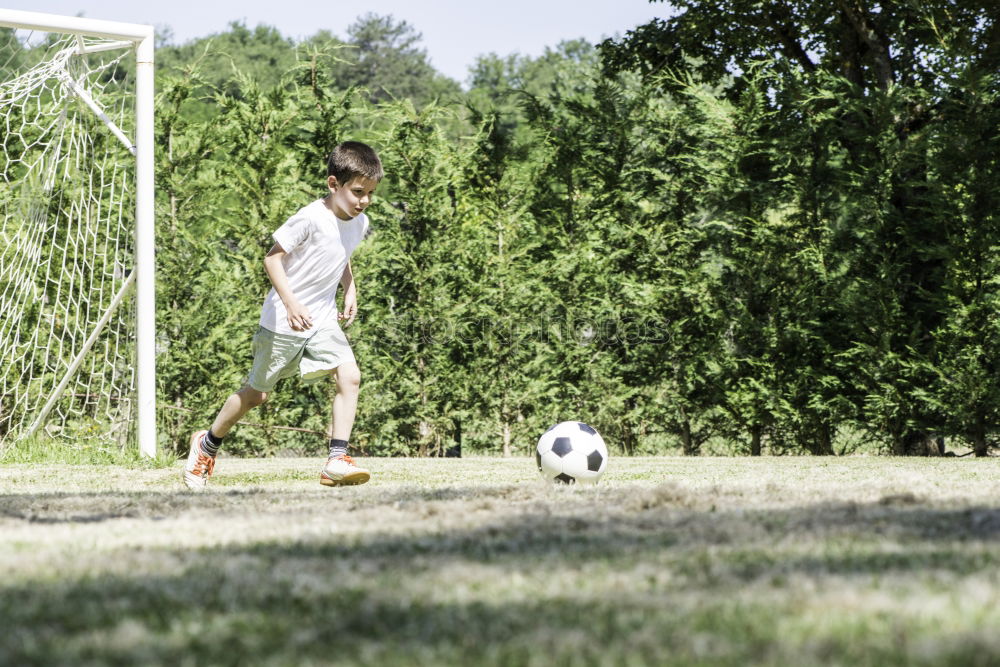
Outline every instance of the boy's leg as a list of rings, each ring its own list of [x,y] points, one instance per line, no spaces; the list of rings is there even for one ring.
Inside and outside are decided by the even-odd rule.
[[[332,423],[329,434],[330,438],[349,441],[355,419],[360,386],[360,371],[356,362],[351,362],[340,365],[334,372],[336,384],[336,391],[332,407]]]
[[[214,470],[215,454],[222,439],[249,410],[260,405],[266,401],[268,394],[244,385],[240,390],[228,397],[222,408],[213,422],[211,429],[212,442],[208,442],[210,432],[203,430],[193,433],[190,440],[189,453],[183,476],[185,484],[192,489],[200,489],[205,487]]]
[[[360,370],[355,362],[349,362],[339,366],[334,373],[336,384],[336,391],[332,408],[332,423],[328,433],[330,437],[330,454],[321,476],[321,483],[329,486],[362,484],[370,480],[370,473],[356,465],[346,451],[355,419],[360,385]]]
[[[235,424],[251,409],[265,403],[269,393],[259,391],[249,386],[245,385],[228,398],[215,419],[211,427],[212,434],[221,439],[226,436]]]

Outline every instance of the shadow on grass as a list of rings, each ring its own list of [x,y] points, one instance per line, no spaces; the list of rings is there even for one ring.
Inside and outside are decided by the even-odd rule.
[[[383,506],[408,507],[416,503],[432,503],[450,501],[502,499],[517,495],[519,487],[515,485],[476,487],[473,491],[463,487],[450,487],[427,489],[406,487],[390,490],[380,490],[375,494],[359,494],[356,489],[322,489],[311,491],[276,491],[257,486],[228,489],[222,487],[206,493],[194,493],[187,491],[154,491],[54,492],[0,494],[0,517],[42,524],[92,523],[126,518],[165,519],[179,516],[192,511],[232,513],[243,515],[248,511],[286,513],[297,508],[308,508],[313,512],[329,511],[339,513],[364,507],[375,508]]]
[[[861,608],[853,616],[788,634],[788,621],[797,617],[800,594],[779,582],[794,578],[870,577],[936,571],[955,579],[994,570],[1000,561],[996,550],[964,550],[959,542],[994,542],[1000,534],[1000,508],[940,509],[896,499],[871,504],[827,503],[767,511],[688,506],[692,500],[665,494],[655,503],[632,503],[625,494],[618,498],[544,497],[544,506],[485,516],[458,530],[410,517],[412,534],[306,535],[294,541],[169,550],[147,549],[140,560],[152,577],[101,566],[92,577],[19,581],[8,574],[0,584],[0,664],[335,664],[792,664],[993,664],[1000,655],[986,609],[955,638],[943,634],[935,616],[900,618],[895,625]],[[341,505],[347,496],[248,490],[198,496],[180,493],[0,495],[0,517],[43,524],[176,517],[195,510],[231,513],[266,511],[280,498],[282,513],[296,506]],[[460,511],[469,491],[404,489],[356,502],[373,506],[438,502],[444,510]],[[508,498],[511,487],[477,488],[471,500]],[[775,593],[760,600],[734,593],[754,586]],[[119,553],[124,563],[138,557]]]
[[[191,577],[153,578],[139,582],[110,576],[61,588],[17,592],[28,602],[16,611],[0,640],[0,662],[21,665],[99,664],[103,665],[206,664],[215,665],[306,664],[397,665],[597,665],[616,664],[659,665],[717,656],[722,664],[747,664],[774,652],[775,620],[763,608],[741,609],[713,602],[686,615],[672,610],[666,600],[658,606],[625,598],[613,601],[549,598],[532,601],[517,600],[433,602],[397,597],[380,587],[347,584],[334,593],[307,595],[278,585],[239,585],[223,576],[206,587],[203,572],[201,588],[191,583]],[[720,637],[717,647],[691,647],[686,635],[693,624],[703,635]],[[52,610],[37,613],[42,605]]]
[[[477,529],[487,535],[539,533],[593,537],[597,543],[620,540],[627,535],[663,538],[663,531],[695,533],[695,541],[715,543],[749,538],[747,530],[765,534],[769,540],[803,534],[833,534],[846,531],[861,539],[876,539],[883,536],[903,540],[1000,540],[1000,506],[934,507],[911,495],[886,496],[876,502],[821,502],[791,507],[760,509],[732,507],[716,508],[716,500],[710,495],[700,496],[669,484],[638,494],[632,492],[560,494],[514,484],[496,486],[379,489],[374,493],[359,493],[357,488],[292,491],[250,487],[197,494],[184,491],[78,492],[0,494],[0,517],[40,524],[92,523],[126,518],[159,520],[180,517],[193,511],[244,516],[248,514],[291,514],[308,509],[308,514],[335,516],[361,509],[372,510],[389,507],[425,518],[422,507],[433,507],[433,513],[460,512],[485,502],[501,520]]]

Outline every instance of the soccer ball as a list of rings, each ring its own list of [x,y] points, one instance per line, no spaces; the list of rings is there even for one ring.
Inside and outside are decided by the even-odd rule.
[[[548,480],[570,484],[576,483],[593,484],[597,482],[606,468],[608,457],[608,450],[601,436],[593,427],[581,422],[568,421],[559,423],[549,428],[539,439],[536,449],[536,460],[540,473]]]

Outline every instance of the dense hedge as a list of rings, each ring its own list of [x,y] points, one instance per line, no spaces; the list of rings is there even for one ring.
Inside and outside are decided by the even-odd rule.
[[[997,76],[939,48],[923,76],[866,88],[834,69],[810,69],[778,52],[743,62],[738,74],[711,74],[695,60],[635,75],[622,51],[577,49],[550,53],[543,86],[495,78],[465,94],[422,103],[373,101],[364,91],[336,86],[336,59],[300,58],[274,86],[238,74],[208,100],[197,69],[161,77],[158,122],[159,384],[164,445],[182,449],[188,430],[205,424],[250,369],[250,341],[267,284],[261,263],[273,230],[294,210],[322,193],[324,153],[347,137],[368,141],[380,150],[388,174],[369,212],[376,232],[354,257],[362,318],[350,331],[364,376],[354,446],[366,453],[439,455],[460,443],[466,451],[526,454],[543,428],[561,418],[594,423],[617,452],[712,451],[831,454],[867,447],[898,453],[936,453],[940,437],[987,454],[1000,417],[998,282],[1000,114]],[[319,452],[329,415],[329,387],[303,389],[290,379],[248,420],[271,426],[238,428],[225,446],[232,453]],[[317,433],[274,429],[279,424]]]

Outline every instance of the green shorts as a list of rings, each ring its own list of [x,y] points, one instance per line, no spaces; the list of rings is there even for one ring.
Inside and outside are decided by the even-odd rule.
[[[257,391],[271,392],[279,380],[299,374],[305,384],[310,384],[327,376],[335,369],[345,363],[355,362],[354,354],[346,337],[338,323],[334,322],[325,324],[309,338],[276,333],[260,326],[253,339],[253,367],[245,383]]]

